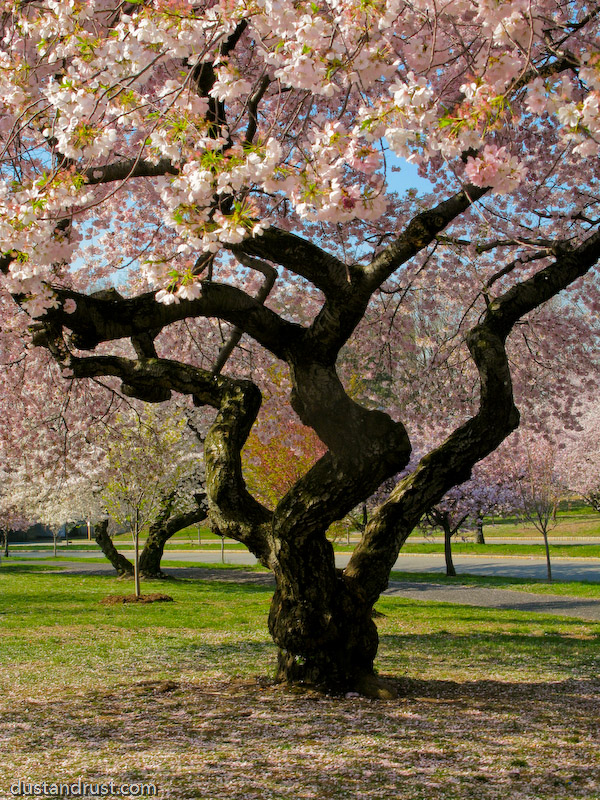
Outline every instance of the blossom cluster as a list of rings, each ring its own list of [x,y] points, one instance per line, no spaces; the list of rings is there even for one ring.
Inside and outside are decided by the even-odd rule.
[[[151,284],[167,292],[158,298],[172,302],[173,287],[194,293],[184,264],[194,255],[213,253],[262,232],[274,216],[294,215],[302,223],[345,224],[382,219],[390,203],[383,155],[387,148],[436,176],[442,163],[451,180],[488,187],[497,194],[527,191],[527,182],[536,180],[541,149],[549,154],[568,143],[575,159],[598,154],[600,78],[598,60],[586,37],[573,35],[568,47],[574,67],[540,75],[548,60],[548,20],[553,18],[556,30],[577,29],[580,9],[557,11],[549,0],[531,6],[523,0],[452,2],[438,15],[429,2],[337,0],[328,4],[285,0],[220,0],[206,8],[163,0],[114,12],[97,0],[56,0],[40,5],[10,6],[0,58],[0,135],[3,147],[0,207],[0,251],[19,254],[11,268],[8,290],[28,296],[32,314],[52,306],[51,285],[58,265],[76,262],[79,257],[63,233],[69,217],[72,243],[92,218],[115,212],[110,201],[120,192],[122,208],[136,202],[137,185],[128,180],[139,165],[168,164],[153,189],[166,236],[148,246],[143,258]],[[107,167],[126,163],[115,185]],[[25,169],[14,169],[17,153],[28,152]]]

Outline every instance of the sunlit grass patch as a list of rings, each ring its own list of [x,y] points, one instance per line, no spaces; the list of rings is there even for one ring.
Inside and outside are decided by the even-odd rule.
[[[540,614],[509,610],[487,609],[438,603],[426,603],[396,598],[382,598],[377,606],[386,616],[378,621],[381,643],[379,658],[380,669],[387,674],[414,674],[426,678],[449,678],[460,681],[467,673],[470,678],[494,679],[513,681],[516,674],[520,680],[540,679],[552,681],[575,677],[596,678],[600,668],[600,624]]]
[[[452,552],[456,555],[505,556],[520,556],[545,558],[545,548],[540,534],[540,544],[513,544],[495,543],[491,540],[485,544],[478,544],[474,542],[465,542],[457,541],[452,543]],[[600,544],[582,544],[574,542],[566,544],[549,544],[550,558],[600,558]],[[402,548],[401,554],[444,554],[444,545],[441,541],[413,543],[409,540]]]
[[[129,590],[129,583],[102,576],[49,575],[40,570],[8,573],[1,568],[0,577],[0,737],[4,745],[0,798],[14,779],[49,780],[89,779],[156,783],[162,800],[271,800],[324,799],[481,800],[597,800],[600,796],[600,759],[597,742],[600,707],[600,624],[559,617],[389,598],[381,599],[379,671],[396,679],[401,692],[397,701],[378,702],[359,697],[326,697],[310,691],[290,692],[271,682],[276,656],[266,625],[271,592],[268,587],[217,582],[168,581],[173,603],[141,606],[101,606],[101,597]]]

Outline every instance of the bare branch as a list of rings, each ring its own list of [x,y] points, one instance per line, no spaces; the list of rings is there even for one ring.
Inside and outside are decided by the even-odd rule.
[[[489,191],[489,189],[469,185],[449,199],[442,202],[432,209],[419,214],[412,219],[401,234],[364,268],[366,284],[371,292],[377,288],[398,268],[430,244],[443,229]]]
[[[73,313],[67,315],[62,309],[50,310],[37,327],[40,345],[43,338],[43,330],[47,324],[59,324],[68,327],[73,333],[73,342],[76,347],[83,350],[93,349],[101,342],[136,337],[149,332],[158,332],[173,322],[188,318],[203,317],[219,317],[237,326],[280,358],[283,354],[285,347],[303,333],[302,327],[284,320],[257,300],[236,287],[204,281],[202,285],[202,296],[195,300],[185,300],[168,306],[155,301],[153,291],[130,299],[106,299],[85,295],[69,290],[56,289],[56,294],[62,302],[73,298],[77,307]]]
[[[256,297],[257,302],[264,304],[274,285],[277,275],[276,270],[265,262],[257,259],[253,259],[241,252],[237,252],[237,258],[242,264],[250,269],[254,269],[260,271],[266,277]],[[229,339],[222,348],[220,352],[213,368],[213,374],[219,374],[235,347],[239,342],[244,333],[242,329],[236,326],[232,331]]]

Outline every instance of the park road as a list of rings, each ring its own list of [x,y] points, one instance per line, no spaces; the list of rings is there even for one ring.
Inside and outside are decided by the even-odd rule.
[[[453,559],[457,573],[485,576],[494,576],[538,579],[543,581],[546,577],[546,563],[544,558],[538,557],[503,556],[473,556],[455,555]],[[557,581],[583,581],[600,583],[600,559],[592,558],[553,558],[552,563],[553,578]],[[411,572],[446,573],[443,553],[427,555],[400,554],[392,569],[399,571]],[[165,550],[164,561],[177,561],[181,563],[221,563],[221,554],[219,550]],[[224,557],[225,562],[234,565],[254,565],[257,561],[247,550],[225,550]],[[60,556],[76,559],[97,558],[102,554],[98,551],[78,550],[75,545],[66,549],[60,548]],[[9,560],[47,558],[51,556],[51,551],[23,551],[22,556],[13,549]],[[351,553],[336,553],[336,565],[343,569],[351,557]],[[131,558],[131,553],[123,552]]]

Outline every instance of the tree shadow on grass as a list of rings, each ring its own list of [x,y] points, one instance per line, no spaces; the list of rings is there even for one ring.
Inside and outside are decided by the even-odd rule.
[[[600,682],[596,680],[541,682],[470,681],[399,679],[403,695],[394,701],[376,702],[357,697],[326,697],[310,691],[293,693],[267,680],[223,678],[187,681],[173,672],[169,679],[136,678],[109,688],[67,693],[55,698],[27,698],[24,708],[1,711],[0,734],[12,731],[12,740],[4,770],[5,781],[26,775],[34,779],[62,780],[79,778],[153,782],[161,789],[160,797],[183,798],[294,800],[299,797],[338,798],[361,796],[382,800],[394,795],[413,800],[435,797],[488,800],[499,796],[570,800],[597,797],[593,788],[598,777],[597,729],[600,716]]]
[[[499,796],[526,800],[596,800],[600,795],[600,765],[597,745],[600,720],[599,639],[590,623],[535,616],[526,632],[517,630],[527,622],[524,614],[453,606],[453,614],[438,617],[422,603],[403,604],[398,619],[385,618],[381,624],[381,666],[397,684],[401,694],[396,701],[378,702],[358,697],[326,697],[310,690],[292,692],[265,679],[230,677],[236,671],[244,674],[274,658],[274,644],[223,630],[196,634],[182,642],[177,631],[167,631],[148,660],[130,664],[129,674],[106,658],[101,671],[95,670],[86,689],[80,674],[69,689],[69,661],[64,662],[66,688],[36,679],[30,694],[11,706],[0,696],[0,740],[5,742],[0,792],[19,776],[39,780],[107,779],[155,783],[167,800],[297,800],[304,797],[331,800],[360,797],[376,800],[401,797],[405,800],[496,800]],[[474,632],[455,633],[440,629],[423,634],[392,631],[391,626],[408,622],[419,613],[430,617],[434,626],[460,624]],[[239,595],[240,587],[224,584],[218,588]],[[546,672],[555,676],[571,672],[573,677],[541,679]],[[440,679],[447,668],[460,678]],[[244,587],[244,592],[266,592],[264,587]],[[44,670],[42,658],[29,669]]]
[[[0,576],[4,573],[12,575],[38,573],[51,571],[56,569],[56,565],[44,564],[29,564],[7,563],[4,559],[0,567]]]
[[[516,632],[480,631],[463,634],[441,630],[427,634],[397,634],[381,632],[378,662],[380,669],[397,673],[422,671],[427,677],[436,672],[463,674],[470,668],[477,674],[487,673],[496,678],[505,679],[508,686],[512,684],[515,674],[521,674],[525,681],[534,675],[543,681],[546,677],[550,683],[565,676],[580,679],[600,674],[600,630],[590,631],[590,626],[578,621],[566,621],[564,631],[555,618],[542,617],[534,622],[536,632]],[[523,625],[521,618],[503,618],[505,624]],[[481,624],[481,616],[473,618],[473,624]],[[469,621],[463,617],[461,622]],[[518,681],[515,686],[523,685]]]

